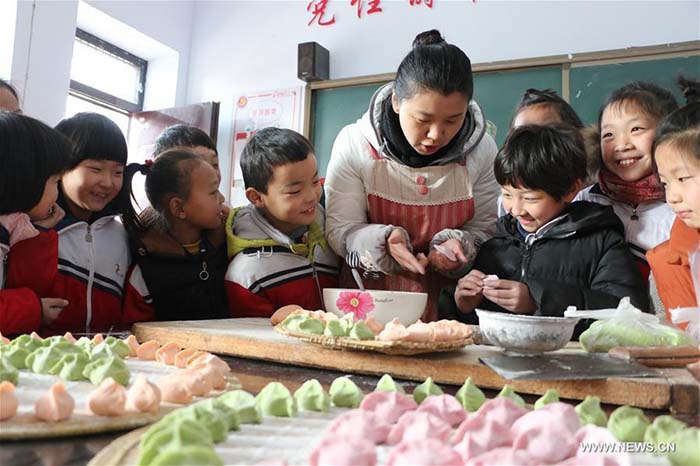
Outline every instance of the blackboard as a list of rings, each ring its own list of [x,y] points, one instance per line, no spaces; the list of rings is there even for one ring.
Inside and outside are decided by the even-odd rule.
[[[618,51],[616,63],[611,63],[610,56],[603,52],[601,60],[596,61],[591,53],[580,57],[566,56],[532,60],[533,65],[525,66],[518,64],[515,68],[496,71],[477,71],[474,76],[475,88],[474,99],[481,105],[486,117],[495,127],[495,140],[499,146],[503,143],[513,116],[513,111],[523,92],[528,88],[552,88],[570,101],[585,123],[596,123],[599,109],[611,91],[633,80],[650,80],[674,92],[680,103],[684,102],[674,82],[679,72],[696,79],[700,76],[700,47],[696,44],[691,44],[687,53],[675,53],[666,58],[661,54],[646,56],[635,56],[635,49]],[[344,126],[354,122],[366,112],[371,97],[375,90],[390,79],[390,77],[382,81],[340,87],[320,88],[311,91],[310,119],[311,125],[309,132],[316,151],[321,177],[325,175],[335,137]]]
[[[635,80],[650,81],[673,92],[680,105],[684,104],[683,98],[676,84],[676,78],[680,72],[688,77],[697,79],[700,75],[700,56],[694,56],[680,57],[654,60],[580,67],[573,67],[570,71],[570,102],[583,121],[587,123],[597,123],[600,108],[610,93],[622,86]]]

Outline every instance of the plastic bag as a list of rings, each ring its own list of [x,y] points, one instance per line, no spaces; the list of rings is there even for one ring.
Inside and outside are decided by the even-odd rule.
[[[644,313],[631,304],[629,298],[625,297],[620,302],[616,309],[605,309],[589,311],[578,311],[575,307],[571,306],[565,311],[564,316],[569,317],[597,319],[590,327],[580,335],[579,340],[585,350],[589,352],[606,352],[611,348],[619,346],[666,346],[695,345],[699,344],[688,334],[679,329],[661,323],[655,315]]]
[[[700,250],[696,249],[688,254],[691,275],[694,286],[695,295],[697,303],[697,307],[688,307],[672,309],[669,311],[671,315],[671,319],[674,324],[682,328],[696,340],[700,340]]]

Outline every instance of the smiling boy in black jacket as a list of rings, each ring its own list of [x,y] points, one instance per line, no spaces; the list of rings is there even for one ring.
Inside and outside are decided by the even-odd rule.
[[[503,204],[508,214],[499,219],[495,236],[482,245],[470,272],[460,280],[455,288],[443,289],[440,301],[440,316],[475,323],[479,320],[473,310],[477,307],[488,310],[543,316],[562,316],[567,306],[573,305],[580,309],[615,308],[622,297],[629,296],[634,305],[644,310],[648,309],[648,298],[643,280],[625,242],[623,225],[611,208],[583,201],[571,203],[586,177],[586,156],[583,143],[578,133],[559,127],[523,126],[511,132],[494,163],[495,176],[502,188]]]

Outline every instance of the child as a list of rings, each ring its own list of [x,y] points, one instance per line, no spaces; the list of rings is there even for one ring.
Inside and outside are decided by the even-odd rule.
[[[630,296],[633,304],[646,310],[647,298],[642,279],[624,240],[622,224],[610,207],[584,202],[571,203],[586,175],[586,156],[580,134],[562,127],[523,126],[512,131],[498,155],[494,166],[495,176],[502,188],[503,202],[509,214],[499,219],[496,236],[482,245],[471,271],[459,281],[452,297],[448,289],[441,299],[442,311],[474,323],[477,317],[471,313],[477,307],[489,310],[543,316],[562,316],[566,307],[572,305],[582,309],[615,308],[622,297]]]
[[[655,169],[665,190],[666,201],[676,215],[670,235],[670,239],[646,253],[654,278],[669,321],[671,321],[670,308],[698,306],[698,297],[695,293],[700,289],[700,277],[692,275],[689,256],[693,254],[697,255],[700,248],[700,103],[697,99],[700,95],[700,87],[699,83],[681,79],[681,84],[685,89],[689,104],[667,116],[660,125],[654,142],[653,161]]]
[[[69,147],[67,141],[57,131],[34,119],[16,114],[0,112],[0,194],[0,332],[6,335],[39,331],[41,326],[51,324],[67,303],[63,298],[39,297],[35,291],[26,287],[3,290],[5,261],[10,256],[14,262],[14,246],[21,242],[30,243],[40,235],[46,235],[65,214],[56,204],[59,179],[68,162]],[[36,269],[46,266],[44,250],[37,248],[34,255],[28,258]]]
[[[171,149],[183,149],[192,152],[201,157],[215,169],[218,178],[221,179],[218,154],[216,146],[213,140],[203,131],[195,127],[182,124],[178,124],[167,128],[161,133],[155,143],[153,158],[157,158],[159,154]]]
[[[498,190],[492,168],[497,149],[493,139],[486,133],[484,113],[473,99],[474,86],[470,60],[462,50],[444,40],[437,30],[422,32],[415,38],[412,49],[399,65],[395,80],[379,89],[371,99],[368,110],[357,123],[346,126],[335,139],[325,185],[328,211],[326,227],[329,245],[350,265],[365,272],[365,286],[374,289],[428,292],[428,304],[423,320],[437,320],[437,298],[442,287],[452,283],[468,269],[481,243],[492,236],[496,218]],[[355,287],[346,267],[340,282],[345,286]]]
[[[585,127],[574,109],[554,91],[550,89],[540,90],[531,88],[524,92],[516,108],[511,125],[511,129],[526,125],[538,125],[542,126],[557,125],[562,125],[581,132]],[[598,163],[595,157],[590,157],[587,166],[587,174],[596,173]],[[501,217],[507,213],[503,205],[501,196],[498,200],[498,216]],[[587,179],[584,186],[592,185],[595,181]]]
[[[59,123],[56,129],[70,140],[72,147],[67,171],[62,175],[59,191],[58,203],[67,215],[44,239],[41,245],[36,241],[16,244],[12,252],[13,258],[8,265],[8,286],[26,286],[32,288],[41,296],[62,297],[69,303],[52,324],[46,328],[45,333],[62,333],[66,331],[90,332],[107,331],[121,320],[121,308],[126,274],[130,261],[126,232],[117,217],[121,214],[128,199],[122,189],[123,173],[127,158],[127,146],[123,135],[117,125],[104,116],[93,113],[80,113]],[[47,256],[41,268],[33,267],[31,259],[38,251]]]
[[[556,92],[550,89],[539,90],[537,89],[527,89],[523,94],[521,99],[516,108],[512,124],[512,128],[527,125],[541,125],[543,126],[556,124],[568,126],[574,129],[579,130],[583,129],[583,123],[571,105],[560,97]]]
[[[131,186],[133,175],[138,171],[145,175],[146,195],[157,216],[156,221],[150,216],[145,220],[138,217],[132,205],[124,217],[125,226],[129,232],[134,251],[134,267],[130,273],[124,306],[124,322],[156,320],[185,320],[223,318],[230,317],[224,285],[227,262],[225,236],[223,228],[223,196],[218,192],[219,179],[214,168],[201,157],[189,151],[173,149],[160,154],[153,163],[128,165],[127,186]]]
[[[310,310],[323,309],[322,288],[337,287],[338,260],[324,238],[324,210],[319,204],[321,190],[315,156],[310,142],[298,133],[287,129],[266,128],[257,132],[245,146],[240,160],[249,206],[232,210],[227,220],[226,229],[229,255],[232,259],[226,275],[226,285],[230,302],[235,302],[239,309],[235,317],[269,317],[280,307],[294,303]]]
[[[602,108],[599,117],[601,158],[603,163],[598,175],[598,183],[580,193],[576,200],[584,200],[611,206],[625,226],[625,238],[646,280],[650,270],[645,258],[646,251],[669,239],[674,213],[664,201],[664,191],[652,168],[652,145],[657,125],[663,117],[677,108],[677,103],[671,93],[651,83],[634,82],[613,92]]]

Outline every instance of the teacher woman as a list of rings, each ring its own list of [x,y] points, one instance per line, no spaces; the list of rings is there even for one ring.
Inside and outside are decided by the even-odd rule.
[[[444,40],[438,31],[432,30],[418,34],[413,43],[413,48],[400,63],[394,81],[378,89],[361,119],[341,130],[334,144],[325,184],[327,212],[326,229],[328,242],[337,254],[346,258],[347,265],[363,270],[366,288],[430,293],[423,321],[437,319],[437,298],[441,287],[454,282],[469,269],[480,244],[491,236],[495,229],[497,197],[500,191],[492,171],[497,148],[492,138],[486,133],[484,114],[473,100],[473,81],[470,60],[462,50]],[[341,279],[342,286],[351,286],[353,282],[346,269]]]

